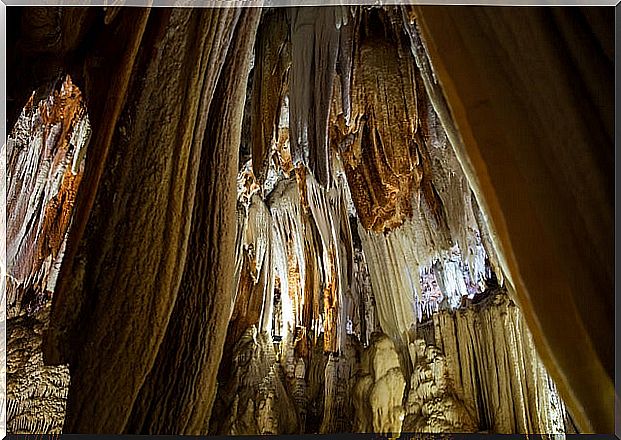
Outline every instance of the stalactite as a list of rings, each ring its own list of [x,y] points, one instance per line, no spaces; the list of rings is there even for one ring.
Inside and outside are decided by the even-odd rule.
[[[519,310],[502,290],[505,264],[476,193],[471,189],[462,147],[408,7],[260,9],[171,10],[143,13],[137,34],[124,30],[134,15],[107,8],[100,18],[118,34],[131,36],[133,48],[110,70],[119,72],[117,95],[104,108],[112,114],[97,126],[96,146],[102,162],[87,168],[88,190],[77,194],[90,127],[79,92],[68,78],[49,100],[36,107],[31,99],[8,143],[8,164],[19,177],[32,167],[44,170],[9,190],[10,205],[23,226],[10,244],[21,259],[9,279],[21,289],[30,282],[40,294],[53,288],[58,274],[60,290],[51,315],[21,316],[11,321],[8,415],[12,432],[59,431],[67,404],[65,431],[246,435],[357,432],[519,432],[564,433],[567,415],[563,403],[538,356]],[[55,364],[70,362],[71,380],[65,366],[43,367],[39,344],[45,323],[50,323],[45,355]],[[75,199],[78,227],[68,232],[81,240],[65,241]],[[16,315],[20,304],[34,302],[10,292]],[[42,36],[56,33],[47,16]],[[27,385],[16,364],[37,380]],[[71,257],[58,269],[66,248]]]
[[[65,238],[70,222],[76,193],[81,181],[90,133],[90,126],[81,92],[68,75],[53,86],[49,96],[40,100],[33,94],[8,138],[6,146],[7,162],[7,182],[6,205],[7,226],[7,297],[8,319],[24,311],[33,312],[47,301],[47,297],[54,289],[56,266],[61,262]]]
[[[418,280],[418,262],[412,259],[412,255],[403,253],[404,248],[398,242],[405,240],[406,234],[412,230],[405,226],[401,227],[388,236],[378,235],[372,232],[368,232],[360,225],[357,232],[362,240],[362,246],[369,269],[371,284],[376,305],[379,322],[383,331],[392,338],[407,343],[407,333],[416,321],[414,303],[415,292],[420,292],[420,288],[415,287]]]
[[[254,33],[251,19],[235,44],[233,36],[242,11],[231,9],[198,10],[176,9],[153,12],[148,37],[138,38],[140,49],[136,58],[123,58],[117,75],[124,75],[125,69],[134,70],[120,120],[111,113],[97,133],[105,148],[106,129],[116,133],[100,184],[88,189],[97,192],[97,200],[90,214],[89,228],[82,238],[78,257],[70,259],[58,279],[64,288],[53,307],[46,351],[53,362],[71,361],[71,381],[64,432],[123,432],[129,430],[154,432],[203,433],[216,385],[210,370],[219,364],[230,309],[234,271],[235,197],[234,184],[237,162],[241,113]],[[235,53],[236,62],[228,61],[231,69],[238,68],[238,75],[220,75],[228,53]],[[157,354],[160,347],[176,374],[168,374]],[[188,348],[197,364],[176,362]],[[123,10],[115,22],[123,23],[133,17],[131,11]],[[182,282],[186,260],[199,276],[190,275]],[[199,385],[205,390],[201,396],[183,391]],[[116,375],[127,365],[132,365],[131,373]],[[168,400],[161,390],[178,397]],[[221,268],[217,271],[200,269],[204,266]],[[203,223],[197,219],[199,209],[203,211]],[[190,401],[181,405],[180,395]],[[135,35],[125,28],[127,38]],[[227,120],[222,131],[216,127]],[[215,259],[205,262],[205,254]],[[197,357],[195,347],[203,347]],[[130,314],[144,319],[129,319]],[[213,324],[206,332],[206,322]]]
[[[196,178],[196,191],[197,203],[193,203],[192,222],[188,239],[187,257],[177,296],[166,331],[153,366],[146,376],[136,397],[125,430],[129,432],[206,433],[217,388],[216,372],[222,358],[228,321],[232,312],[234,291],[233,276],[236,215],[235,208],[236,193],[234,184],[238,167],[238,152],[241,141],[241,130],[243,107],[253,45],[261,10],[249,8],[242,10],[227,9],[214,16],[216,23],[230,31],[230,46],[224,49],[225,55],[222,72],[238,72],[238,75],[220,75],[206,120],[205,141],[201,148],[200,165]],[[195,16],[199,23],[210,16]],[[201,11],[191,10],[190,19]],[[207,30],[199,26],[201,38]],[[216,39],[220,37],[210,32],[207,36]],[[199,395],[189,390],[200,389]],[[212,13],[216,10],[207,10],[206,14]],[[233,21],[227,26],[228,19]]]
[[[292,61],[289,99],[291,112],[290,119],[291,148],[294,164],[303,163],[310,168],[322,186],[328,186],[331,180],[330,154],[328,148],[328,126],[329,110],[332,97],[332,86],[336,71],[336,62],[339,45],[339,30],[342,20],[340,7],[323,7],[319,9],[300,7],[289,9]]]
[[[394,32],[384,20],[383,12],[371,11],[364,14],[353,31],[354,47],[351,77],[351,110],[350,125],[338,124],[338,115],[332,115],[332,122],[338,126],[331,142],[339,145],[341,157],[358,214],[365,228],[380,231],[396,228],[413,214],[412,198],[419,188],[422,177],[421,159],[414,137],[418,125],[416,103],[416,85],[412,61],[384,34]],[[342,71],[341,78],[346,78],[351,72]],[[395,105],[396,101],[410,103],[406,105]],[[347,102],[343,110],[347,116]],[[341,89],[341,95],[348,91]]]
[[[284,9],[278,8],[263,14],[257,34],[257,40],[255,44],[255,54],[251,108],[252,140],[252,148],[253,168],[260,183],[264,182],[267,175],[269,154],[272,149],[272,145],[277,138],[279,114],[279,110],[284,99],[287,73],[291,62],[289,32],[286,21],[286,13]]]
[[[326,351],[336,352],[343,348],[346,322],[347,317],[343,314],[346,308],[344,303],[347,289],[351,284],[351,278],[353,263],[353,247],[347,212],[345,205],[345,196],[343,188],[344,181],[340,179],[341,185],[328,189],[322,188],[310,173],[306,175],[306,184],[309,207],[320,235],[323,251],[324,281],[324,313],[328,313],[325,319],[329,319],[329,329],[325,327],[324,346]]]

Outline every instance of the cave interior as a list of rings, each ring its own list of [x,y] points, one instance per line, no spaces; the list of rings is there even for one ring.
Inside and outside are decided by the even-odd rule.
[[[6,433],[174,434],[217,435],[375,433],[610,433],[614,424],[614,145],[614,14],[605,8],[538,8],[355,6],[240,8],[14,7],[7,11],[7,127],[12,127],[2,152],[6,182],[6,315]]]

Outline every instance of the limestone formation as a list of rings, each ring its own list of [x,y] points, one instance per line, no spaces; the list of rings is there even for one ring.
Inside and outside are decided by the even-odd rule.
[[[370,345],[364,352],[361,365],[360,375],[354,389],[355,421],[355,432],[371,432],[389,434],[397,434],[401,432],[401,427],[405,414],[403,403],[403,398],[406,384],[394,343],[388,336],[381,334],[374,334]]]
[[[7,350],[7,432],[18,434],[47,433],[58,434],[62,433],[68,387],[70,378],[67,366],[44,366],[41,347],[42,333],[48,320],[50,303],[48,302],[39,312],[30,316],[22,316],[11,319],[8,323],[7,334],[8,345]]]
[[[521,312],[505,292],[500,292],[469,308],[452,312],[446,311],[434,315],[436,345],[445,353],[446,368],[456,390],[481,427],[500,433],[528,432],[541,433],[563,433],[565,429],[563,418],[564,406],[536,351],[531,334],[527,330]]]
[[[6,260],[0,268],[6,279],[7,314],[0,317],[8,332],[8,432],[56,433],[229,435],[435,432],[550,433],[606,431],[612,429],[611,170],[611,44],[605,42],[611,26],[599,12],[547,10],[452,9],[378,5],[264,8],[11,8],[8,31],[8,122],[12,128],[1,159],[6,168]]]
[[[270,336],[264,332],[257,335],[257,328],[253,326],[246,331],[233,349],[232,374],[227,384],[222,387],[220,397],[223,401],[217,433],[224,435],[292,434],[298,432],[298,421],[295,404],[285,385],[285,374],[277,359]]]
[[[32,95],[27,103],[9,137],[6,144],[8,188],[6,195],[7,237],[7,266],[9,270],[7,282],[7,317],[11,318],[21,313],[34,312],[44,304],[54,288],[59,265],[62,260],[66,235],[69,225],[76,195],[82,178],[90,132],[90,125],[82,93],[68,75],[52,86],[49,96]]]
[[[423,432],[427,433],[440,432],[452,433],[477,432],[478,427],[474,418],[471,414],[472,409],[467,408],[457,395],[452,385],[444,357],[437,348],[431,345],[426,345],[424,341],[419,339],[414,342],[416,349],[416,361],[411,379],[406,405],[406,414],[403,424],[403,432]]]

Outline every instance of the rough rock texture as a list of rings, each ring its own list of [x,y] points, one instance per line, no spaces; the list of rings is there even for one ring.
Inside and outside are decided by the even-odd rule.
[[[329,186],[331,182],[331,156],[328,140],[328,124],[332,94],[332,87],[336,71],[336,64],[339,46],[339,29],[345,18],[343,13],[348,11],[343,7],[324,7],[318,8],[299,7],[287,9],[290,26],[291,50],[292,57],[290,86],[289,88],[291,149],[294,165],[305,164],[313,173],[323,187]]]
[[[425,341],[419,339],[414,342],[416,353],[416,361],[410,384],[410,388],[405,406],[406,414],[402,428],[403,432],[420,432],[431,433],[444,432],[448,433],[469,432],[477,432],[477,423],[470,411],[460,399],[454,389],[448,371],[444,357],[437,348],[431,345],[426,345]]]
[[[30,316],[23,315],[9,320],[7,327],[7,431],[13,434],[29,434],[38,433],[61,434],[64,419],[67,393],[70,378],[67,366],[44,366],[41,347],[42,333],[48,320],[50,302],[37,313]]]
[[[399,359],[394,343],[384,334],[374,334],[371,343],[362,356],[360,376],[357,381],[353,393],[355,413],[354,431],[359,432],[371,432],[398,435],[401,431],[401,427],[405,414],[403,406],[403,400],[406,382],[400,366]]]
[[[363,13],[349,26],[353,27],[354,49],[352,60],[352,72],[341,72],[351,76],[351,125],[347,126],[343,115],[339,116],[333,112],[334,129],[333,141],[339,144],[345,170],[359,217],[365,228],[380,232],[396,228],[413,214],[414,195],[419,190],[423,176],[422,158],[415,137],[418,126],[415,66],[410,53],[396,36],[399,30],[392,27],[381,9]]]
[[[495,231],[505,276],[509,279],[542,359],[556,382],[578,426],[585,432],[612,432],[614,428],[614,344],[611,336],[614,331],[614,211],[613,182],[614,68],[610,50],[614,41],[614,17],[611,9],[517,9],[416,7],[415,11],[437,80],[436,89],[441,86],[463,144],[452,144],[491,228]]]
[[[444,311],[434,315],[436,345],[445,353],[446,367],[457,394],[465,403],[481,427],[497,433],[565,433],[564,420],[565,408],[535,349],[532,337],[517,306],[504,292],[500,292],[477,304],[452,312]]]
[[[277,8],[263,13],[257,35],[257,40],[255,44],[254,61],[252,99],[250,108],[251,112],[252,163],[254,172],[261,183],[265,181],[269,167],[267,162],[274,142],[278,139],[279,112],[285,98],[285,91],[288,85],[287,76],[291,63],[291,45],[286,18],[286,10],[282,8]]]
[[[24,60],[11,73],[13,101],[24,95],[24,87],[55,75],[63,80],[43,106],[28,105],[18,125],[18,144],[60,149],[60,155],[38,155],[36,149],[12,149],[7,164],[19,177],[36,167],[33,180],[12,179],[8,194],[16,222],[7,225],[18,264],[8,266],[12,303],[34,314],[55,283],[57,263],[63,258],[43,349],[47,363],[72,366],[64,432],[130,433],[330,433],[354,430],[399,433],[405,427],[414,431],[564,432],[564,407],[536,352],[535,345],[566,395],[581,430],[606,426],[609,323],[604,317],[611,300],[591,303],[587,292],[611,287],[607,176],[593,171],[612,157],[589,150],[583,139],[606,144],[613,131],[597,117],[609,80],[579,84],[575,91],[592,111],[587,118],[597,129],[591,140],[583,122],[567,136],[550,136],[543,121],[555,99],[523,101],[512,91],[532,82],[529,74],[509,62],[492,66],[476,61],[477,50],[529,61],[531,36],[510,40],[524,30],[502,12],[497,21],[485,11],[447,21],[462,52],[452,54],[464,64],[446,66],[451,39],[434,31],[430,53],[441,65],[433,70],[410,7],[328,8],[276,9],[263,14],[260,9],[27,9],[11,27],[13,59],[23,47]],[[39,363],[37,344],[44,318],[18,317],[13,344],[21,345],[12,362],[23,363],[38,381],[32,387],[17,373],[10,375],[12,430],[58,429],[66,386]],[[536,29],[555,24],[533,47],[536,61],[559,39],[568,44],[552,64],[523,62],[526,70],[553,86],[536,90],[555,98],[572,83],[562,70],[575,65],[589,76],[580,60],[590,50],[606,69],[606,48],[569,38],[572,23],[598,23],[595,15],[534,12],[520,17]],[[88,102],[93,134],[86,162],[80,160],[88,130],[73,89]],[[532,337],[515,305],[500,294],[486,301],[490,286],[505,282],[510,294],[523,306]],[[447,23],[445,14],[422,13],[422,28]],[[558,145],[559,139],[579,143],[580,160]],[[533,230],[542,236],[542,253],[533,253]],[[585,358],[594,374],[585,376],[574,365]],[[435,328],[415,328],[431,314]],[[60,71],[68,71],[83,92],[78,92]],[[32,77],[18,77],[31,61]],[[582,272],[581,255],[594,256]],[[443,351],[414,342],[422,337]],[[520,106],[497,106],[516,97]],[[583,101],[563,100],[571,110]],[[511,50],[487,47],[492,40]],[[46,406],[42,419],[31,410]],[[358,339],[366,350],[360,362]],[[564,304],[559,292],[571,292]],[[576,238],[585,230],[586,244]]]
[[[32,94],[11,132],[6,145],[7,204],[6,209],[7,226],[7,314],[3,309],[1,319],[2,327],[7,329],[7,345],[2,365],[6,359],[6,427],[9,433],[60,433],[64,418],[69,377],[67,365],[45,366],[43,362],[42,335],[49,321],[50,301],[65,248],[66,233],[70,226],[75,198],[82,178],[90,132],[90,126],[82,93],[67,74],[53,83]]]
[[[221,389],[220,396],[222,400],[219,426],[215,432],[226,435],[291,434],[299,432],[295,402],[285,386],[285,373],[277,360],[271,336],[264,332],[259,335],[255,326],[248,329],[233,349],[232,373],[230,379]]]
[[[345,347],[338,355],[329,354],[325,369],[325,381],[323,415],[322,422],[319,433],[323,434],[352,432],[353,428],[354,405],[352,397],[355,384],[356,374],[359,368],[360,348],[357,338],[353,335],[347,335]]]
[[[205,433],[215,389],[215,370],[219,363],[232,304],[235,227],[235,187],[242,107],[254,35],[260,11],[227,9],[205,10],[176,9],[153,12],[148,34],[141,41],[137,57],[128,61],[133,69],[127,103],[120,119],[108,118],[115,136],[86,234],[81,238],[79,256],[64,261],[46,345],[49,361],[70,362],[72,378],[64,431],[105,433],[140,432]],[[130,11],[122,10],[116,20],[131,18]],[[219,75],[224,65],[238,75]],[[94,125],[94,135],[100,136],[105,127]],[[177,396],[173,399],[161,394],[162,389]],[[128,364],[132,371],[118,375]],[[206,269],[220,266],[218,272]]]
[[[23,312],[33,312],[43,304],[54,289],[55,278],[63,253],[65,238],[71,219],[75,197],[80,185],[90,133],[90,126],[81,92],[68,75],[50,86],[49,96],[38,97],[33,93],[7,140],[6,148],[7,162],[7,192],[6,196],[7,236],[7,319],[16,316]]]

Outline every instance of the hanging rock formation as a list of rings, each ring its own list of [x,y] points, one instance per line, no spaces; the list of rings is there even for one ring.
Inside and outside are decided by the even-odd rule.
[[[463,141],[452,144],[487,221],[499,253],[505,276],[510,282],[541,357],[583,432],[614,432],[614,344],[611,336],[614,332],[614,204],[613,77],[614,19],[611,8],[490,10],[486,8],[440,8],[410,7],[409,18],[415,16],[431,62],[437,91],[445,97],[455,129]]]
[[[215,393],[215,370],[220,361],[228,318],[232,308],[235,228],[235,177],[237,170],[237,149],[230,146],[239,144],[241,112],[254,36],[260,11],[224,9],[204,10],[177,9],[158,12],[149,23],[149,33],[141,42],[130,83],[127,103],[119,120],[110,120],[115,136],[86,234],[82,238],[78,257],[65,261],[66,270],[61,269],[59,296],[52,309],[51,325],[45,346],[49,361],[70,363],[72,371],[64,432],[142,432],[207,433],[208,418]],[[120,26],[132,16],[124,9],[114,21]],[[224,65],[239,75],[219,75]],[[131,374],[117,375],[127,365],[132,365]],[[178,390],[203,388],[201,395]],[[177,395],[173,400],[161,395],[161,390]],[[208,252],[204,243],[209,240],[215,241]],[[181,361],[190,354],[195,363]],[[94,125],[94,135],[105,129]],[[199,313],[190,321],[191,309]],[[206,271],[215,265],[222,270]]]
[[[485,91],[485,80],[504,102],[511,103],[512,87],[532,82],[521,66],[508,62],[491,67],[471,54],[485,47],[500,61],[507,54],[489,45],[497,36],[518,54],[529,71],[548,77],[508,35],[521,35],[519,26],[503,12],[497,16],[512,32],[499,28],[491,12],[471,11],[465,20],[422,7],[332,7],[173,9],[112,8],[19,10],[10,30],[12,58],[24,57],[11,72],[12,97],[25,107],[21,116],[12,109],[11,123],[18,121],[6,147],[9,329],[9,427],[12,432],[183,434],[253,434],[449,432],[572,433],[574,419],[581,430],[607,427],[609,333],[592,316],[604,317],[605,300],[586,311],[590,297],[575,294],[609,287],[608,247],[589,253],[590,245],[575,240],[581,230],[596,244],[608,243],[607,176],[585,177],[586,194],[576,187],[570,154],[545,130],[543,110],[519,99],[518,115],[535,115],[522,124]],[[519,12],[527,24],[556,23],[558,34],[542,32],[546,44],[568,35],[572,25],[561,13]],[[559,68],[581,58],[590,43],[572,41],[551,67],[560,79],[552,88],[560,95],[568,81]],[[609,155],[589,152],[576,166],[578,178],[590,175]],[[455,22],[462,66],[446,58],[452,37],[438,34],[439,23],[452,30]],[[608,125],[589,115],[602,145],[611,137]],[[590,284],[598,267],[578,264],[583,253],[604,267],[601,279]],[[600,87],[582,84],[576,94],[600,101]],[[542,253],[533,256],[531,227],[542,234]],[[594,375],[585,375],[570,361],[584,358]],[[551,210],[568,213],[567,206],[576,206],[578,214],[566,222]],[[576,22],[593,22],[595,16],[576,12]],[[538,58],[547,51],[525,36]],[[557,163],[566,165],[541,188]],[[32,63],[32,77],[16,78]],[[557,300],[560,328],[552,325]],[[580,129],[569,139],[588,139]],[[569,265],[557,264],[567,250]],[[473,40],[462,34],[476,27]],[[571,239],[559,243],[559,230]]]
[[[287,26],[285,9],[277,8],[275,10],[263,12],[255,43],[253,75],[252,80],[253,85],[251,107],[252,141],[252,157],[253,171],[262,184],[267,176],[269,154],[272,149],[272,145],[278,133],[279,111],[286,95],[285,91],[288,84],[286,80],[291,63],[291,43],[289,39],[289,30]]]
[[[332,114],[335,125],[333,141],[339,144],[345,170],[359,217],[365,228],[380,232],[398,227],[407,218],[412,216],[414,195],[418,191],[423,177],[422,160],[415,138],[415,133],[418,127],[416,85],[412,57],[394,38],[394,29],[384,21],[385,17],[381,11],[374,10],[364,14],[349,26],[354,27],[354,50],[352,60],[352,72],[342,72],[341,75],[351,75],[351,104],[350,126],[345,126],[345,108],[342,115]]]

